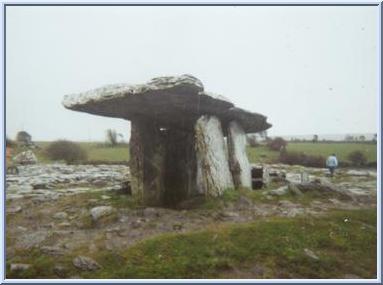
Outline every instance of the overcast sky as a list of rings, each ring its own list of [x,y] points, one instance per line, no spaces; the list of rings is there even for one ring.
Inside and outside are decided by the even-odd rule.
[[[79,92],[113,83],[144,83],[153,77],[168,75],[192,74],[202,81],[207,91],[222,94],[239,107],[266,115],[273,125],[268,135],[360,133],[375,133],[377,128],[378,84],[378,7],[256,7],[6,7],[6,132],[12,139],[20,129],[29,132],[35,140],[52,140],[62,138],[74,140],[104,140],[106,129],[111,128],[129,137],[130,123],[126,121],[67,110],[61,104],[64,94]]]

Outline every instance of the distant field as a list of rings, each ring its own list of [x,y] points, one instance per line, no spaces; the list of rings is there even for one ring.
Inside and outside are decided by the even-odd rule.
[[[88,156],[88,161],[94,161],[117,162],[123,162],[129,160],[129,148],[128,144],[120,144],[114,147],[112,147],[102,143],[92,142],[78,142],[86,151]],[[42,149],[34,151],[40,161],[45,162],[49,162],[49,159],[45,156],[44,150],[49,144],[49,142],[37,142],[36,144]]]
[[[287,147],[287,151],[303,152],[309,155],[318,155],[326,157],[332,153],[335,153],[340,161],[348,161],[347,157],[350,152],[357,150],[362,151],[366,156],[369,162],[377,161],[377,148],[376,144],[362,143],[289,143]],[[87,151],[88,157],[88,161],[122,162],[129,160],[129,149],[128,144],[122,144],[115,147],[112,147],[102,143],[96,143],[80,142],[79,144]],[[250,162],[255,163],[262,163],[275,162],[278,158],[279,152],[270,150],[264,146],[260,146],[255,148],[247,147],[247,151]],[[50,142],[37,142],[37,144],[41,149],[34,151],[40,162],[49,162],[49,160],[44,153],[44,147],[45,149]]]
[[[287,147],[287,151],[299,152],[303,152],[308,155],[313,155],[326,157],[333,153],[335,153],[340,161],[348,161],[347,156],[352,152],[357,150],[361,151],[366,155],[368,162],[377,161],[377,144],[361,143],[288,143]],[[269,150],[266,146],[260,146],[253,148],[248,147],[247,150],[250,161],[254,163],[257,162],[268,162],[278,159],[279,152]]]

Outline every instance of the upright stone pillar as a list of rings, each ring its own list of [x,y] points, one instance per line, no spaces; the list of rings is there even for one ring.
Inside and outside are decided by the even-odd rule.
[[[199,191],[209,196],[219,196],[228,188],[233,188],[233,183],[226,152],[225,142],[220,122],[218,118],[214,116],[202,115],[197,121],[195,125],[195,137],[197,166],[197,187]]]
[[[242,127],[235,121],[231,121],[228,126],[228,134],[227,138],[230,169],[233,177],[234,184],[236,188],[241,187],[247,187],[251,188],[251,168],[248,159],[246,151],[246,135]]]
[[[162,206],[163,202],[164,188],[165,152],[164,140],[161,135],[160,129],[156,124],[147,120],[137,119],[132,121],[130,147],[130,168],[131,176],[132,194],[139,196],[141,200],[145,205],[158,206]]]

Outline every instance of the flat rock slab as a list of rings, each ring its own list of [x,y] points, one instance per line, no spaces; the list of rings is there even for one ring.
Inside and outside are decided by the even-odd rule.
[[[145,117],[156,121],[163,127],[172,127],[187,128],[193,125],[196,120],[202,115],[215,115],[220,119],[225,127],[228,122],[236,119],[243,127],[246,132],[260,132],[272,126],[266,122],[266,117],[256,113],[252,113],[235,107],[235,105],[222,96],[205,92],[202,82],[198,79],[190,75],[183,75],[179,76],[170,76],[154,78],[147,83],[138,85],[120,84],[109,85],[81,93],[64,96],[63,106],[72,110],[110,117],[121,118],[129,120]]]

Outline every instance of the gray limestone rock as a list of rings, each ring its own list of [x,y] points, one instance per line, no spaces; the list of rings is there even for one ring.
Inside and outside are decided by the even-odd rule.
[[[16,263],[12,263],[10,266],[10,270],[11,272],[20,271],[24,271],[29,269],[30,267],[31,269],[31,265],[29,264]]]
[[[233,188],[233,183],[232,176],[230,171],[226,152],[226,148],[221,126],[219,119],[213,116],[202,116],[197,122],[195,126],[197,165],[197,188],[203,193],[209,196],[220,196],[226,188]]]
[[[115,212],[115,210],[113,207],[109,206],[99,206],[91,209],[90,212],[91,216],[94,221],[97,221],[103,217],[108,216]]]
[[[117,84],[109,85],[78,94],[66,95],[63,101],[64,107],[72,110],[110,117],[121,118],[132,120],[144,117],[157,122],[164,128],[172,127],[184,128],[197,120],[200,116],[205,114],[214,115],[221,119],[222,123],[225,127],[231,121],[235,120],[240,123],[246,132],[257,132],[262,131],[271,127],[266,121],[266,117],[256,113],[252,113],[236,107],[223,96],[213,94],[205,91],[202,82],[194,76],[185,74],[180,76],[167,76],[155,78],[144,84],[135,85],[123,84]]]
[[[235,120],[229,123],[227,142],[228,146],[229,162],[231,172],[233,177],[233,181],[236,188],[241,187],[246,187],[251,188],[251,169],[250,164],[247,157],[246,148],[246,135],[242,127]]]
[[[68,217],[68,214],[65,212],[58,212],[54,214],[53,217],[55,219],[62,219],[60,220],[65,219]]]
[[[87,271],[93,271],[101,268],[101,267],[96,261],[89,257],[83,256],[78,256],[74,258],[72,262],[75,267],[82,270]]]
[[[286,186],[279,187],[279,188],[268,191],[266,194],[274,196],[281,196],[287,194],[289,190],[289,188],[286,184]]]
[[[26,165],[35,164],[38,162],[37,158],[34,153],[30,150],[27,150],[16,155],[13,159],[14,162],[19,164]]]

